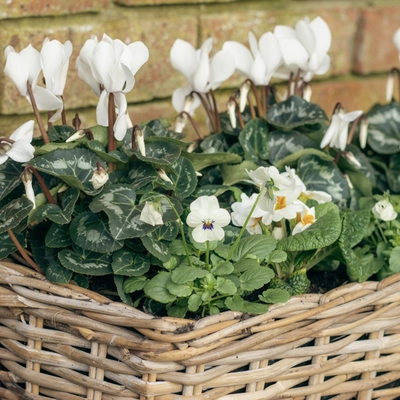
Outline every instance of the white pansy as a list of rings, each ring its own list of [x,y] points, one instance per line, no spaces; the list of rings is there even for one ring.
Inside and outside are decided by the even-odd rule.
[[[384,221],[389,221],[393,220],[397,218],[397,214],[394,210],[393,205],[387,199],[383,199],[379,201],[378,201],[372,209],[373,214],[379,219],[383,220]]]
[[[298,213],[297,216],[297,220],[298,222],[292,231],[292,235],[294,235],[303,231],[310,227],[310,226],[316,222],[315,215],[315,207],[309,208],[305,206],[302,212]]]
[[[50,110],[48,111],[59,109],[62,105],[62,101],[47,89],[36,85],[41,71],[40,53],[30,45],[29,45],[18,53],[12,46],[7,46],[4,52],[7,61],[3,72],[13,81],[22,96],[26,97],[29,102],[31,102],[27,84],[31,85],[33,95],[38,109],[41,110]]]
[[[320,148],[323,148],[327,146],[333,147],[344,151],[346,147],[348,136],[348,129],[350,122],[352,122],[362,115],[363,111],[359,110],[347,113],[345,113],[343,109],[339,107],[339,109],[332,117],[330,125],[327,130],[321,142]]]
[[[177,39],[172,46],[170,53],[170,60],[173,67],[184,75],[188,82],[186,87],[175,90],[172,97],[172,103],[176,111],[180,112],[184,109],[186,97],[193,91],[204,94],[219,87],[221,83],[230,77],[233,73],[235,69],[234,59],[228,51],[224,50],[220,50],[210,59],[209,55],[212,49],[212,43],[213,39],[209,38],[204,42],[200,48],[196,50],[191,44],[181,39]],[[200,101],[196,95],[188,112],[191,113],[200,105]]]
[[[16,130],[12,134],[9,139],[5,138],[0,138],[0,164],[5,163],[8,158],[10,158],[18,162],[25,162],[29,161],[34,157],[34,153],[35,149],[31,144],[33,136],[34,121],[30,120],[22,125]]]
[[[153,226],[159,225],[163,225],[162,213],[159,211],[160,207],[158,207],[158,205],[153,202],[148,202],[146,201],[141,213],[139,220]]]
[[[230,223],[231,218],[227,210],[220,208],[218,200],[215,196],[200,196],[190,204],[190,212],[187,218],[186,222],[188,226],[193,228],[192,235],[194,240],[199,243],[203,243],[209,241],[222,240],[225,234],[222,228]]]

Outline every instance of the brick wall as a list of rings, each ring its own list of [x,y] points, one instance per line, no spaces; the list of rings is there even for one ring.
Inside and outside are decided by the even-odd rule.
[[[176,87],[183,85],[184,81],[180,74],[173,70],[169,62],[169,51],[176,38],[185,39],[198,47],[209,35],[214,37],[214,49],[219,49],[225,40],[236,40],[247,44],[247,31],[252,30],[258,37],[278,24],[294,25],[297,20],[306,16],[313,18],[318,15],[322,16],[330,26],[333,37],[331,50],[332,66],[328,74],[313,81],[313,102],[317,102],[330,114],[335,103],[340,100],[347,110],[360,109],[367,111],[372,104],[379,101],[384,103],[386,73],[392,66],[399,66],[397,51],[392,42],[393,33],[400,25],[400,0],[359,0],[345,1],[327,0],[321,1],[307,0],[123,0],[4,0],[0,5],[0,65],[5,66],[3,51],[7,45],[12,45],[19,51],[30,43],[39,50],[45,37],[53,38],[62,41],[71,40],[74,46],[65,98],[68,120],[79,110],[85,127],[95,124],[94,109],[98,99],[84,83],[79,80],[74,66],[76,58],[83,43],[94,34],[100,38],[104,32],[127,43],[141,39],[149,48],[150,58],[136,76],[136,85],[128,97],[130,114],[134,123],[157,117],[163,117],[172,121],[176,113],[171,107],[170,96]],[[32,116],[30,106],[19,94],[11,81],[0,73],[0,135],[8,135],[18,126]],[[228,94],[242,79],[235,75],[225,86],[219,97],[222,104],[226,101]],[[195,116],[201,119],[201,111]]]

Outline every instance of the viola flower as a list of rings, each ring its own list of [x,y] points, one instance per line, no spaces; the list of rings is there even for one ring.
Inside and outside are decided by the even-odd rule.
[[[237,226],[242,227],[244,224],[259,194],[253,193],[249,198],[245,193],[241,193],[241,202],[236,202],[231,205],[232,213],[231,212],[232,223]],[[256,207],[252,214],[252,215],[247,224],[246,229],[250,234],[261,234],[262,232],[261,226],[259,224],[266,215],[267,213],[266,211],[262,210],[258,207]]]
[[[393,205],[390,203],[388,199],[383,199],[379,201],[378,201],[372,209],[372,211],[375,217],[384,221],[391,221],[397,218],[397,214],[394,210]]]
[[[209,38],[202,44],[201,48],[197,50],[189,43],[181,39],[177,39],[172,46],[170,53],[170,60],[173,67],[184,75],[188,82],[187,87],[176,89],[172,96],[172,104],[176,111],[180,113],[184,108],[186,97],[193,91],[204,94],[219,87],[220,84],[231,76],[235,70],[234,60],[231,54],[226,50],[220,50],[210,59],[209,55],[212,49],[212,43],[213,39]],[[191,114],[200,104],[200,100],[196,95],[194,100],[190,105],[190,111],[185,110]]]
[[[298,222],[296,226],[294,227],[292,231],[292,235],[294,235],[303,231],[310,227],[312,224],[316,222],[315,215],[315,207],[309,208],[306,205],[303,211],[298,213],[296,217]]]
[[[6,162],[9,157],[15,161],[23,163],[29,161],[34,157],[34,153],[35,149],[31,144],[33,136],[34,121],[30,120],[22,125],[16,130],[13,133],[9,138],[0,138],[0,165]]]
[[[162,217],[162,213],[160,212],[161,208],[160,204],[157,202],[148,202],[146,201],[141,213],[139,220],[153,226],[159,225],[163,225],[164,223]]]
[[[190,209],[191,211],[187,217],[186,223],[190,227],[194,228],[192,232],[193,239],[198,243],[203,243],[207,241],[217,241],[223,239],[225,234],[222,228],[230,223],[231,218],[227,210],[220,208],[218,200],[215,196],[200,196],[190,204]]]
[[[355,120],[363,114],[362,110],[357,110],[352,112],[346,113],[344,112],[343,108],[339,107],[332,116],[331,123],[322,140],[320,147],[323,148],[327,146],[333,147],[344,151],[346,147],[348,136],[348,129],[349,123]]]
[[[108,36],[105,33],[101,41],[97,43],[97,38],[93,37],[86,42],[81,51],[76,63],[78,70],[78,76],[84,80],[100,98],[96,111],[97,121],[100,125],[108,126],[108,110],[109,94],[113,92],[116,109],[118,115],[113,127],[114,131],[114,135],[117,140],[121,140],[125,135],[128,128],[127,109],[127,104],[125,93],[129,92],[134,87],[135,81],[134,76],[143,64],[148,60],[149,56],[148,48],[140,41],[127,45],[118,39],[113,40]],[[100,94],[100,84],[104,89]]]
[[[72,53],[72,44],[69,40],[63,44],[57,40],[50,40],[46,38],[43,43],[40,55],[40,59],[46,86],[47,89],[62,101],[61,97],[64,91],[69,64],[69,60]],[[49,121],[53,122],[60,118],[63,107],[62,105]]]
[[[38,109],[51,111],[58,109],[62,106],[62,101],[47,89],[36,85],[41,71],[40,53],[30,45],[29,45],[18,53],[12,46],[7,46],[4,53],[7,60],[4,72],[14,83],[22,96],[26,97],[29,102],[31,102],[28,90],[28,84],[31,85],[33,95]]]

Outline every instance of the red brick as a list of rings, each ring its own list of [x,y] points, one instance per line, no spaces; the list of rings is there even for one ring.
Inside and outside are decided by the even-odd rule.
[[[36,16],[45,16],[49,15],[51,16],[73,14],[84,12],[88,12],[99,11],[108,6],[110,0],[81,0],[77,1],[55,0],[3,0],[2,4],[0,4],[0,19]]]
[[[400,12],[400,5],[395,6],[385,6],[366,8],[361,10],[359,27],[355,51],[354,71],[363,74],[374,72],[386,71],[399,64],[397,50],[393,43],[393,36],[395,32],[400,26],[399,16]]]

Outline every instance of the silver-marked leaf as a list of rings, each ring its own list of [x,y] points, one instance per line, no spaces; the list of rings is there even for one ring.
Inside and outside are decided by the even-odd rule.
[[[103,145],[103,144],[96,140],[89,140],[86,142],[86,146],[92,151],[98,155],[103,161],[108,162],[118,162],[127,163],[130,159],[130,157],[124,153],[121,152],[117,150],[114,150],[108,153]]]
[[[123,242],[115,239],[111,235],[108,229],[107,222],[99,216],[89,211],[87,211],[80,214],[71,221],[70,228],[70,234],[74,243],[86,250],[102,253],[106,253],[115,251],[119,249],[123,246]]]
[[[95,154],[87,149],[79,148],[75,148],[67,151],[59,150],[55,150],[47,154],[34,159],[30,161],[30,164],[40,171],[57,177],[64,181],[70,186],[83,190],[87,195],[95,195],[102,189],[94,189],[91,180],[94,172],[97,168],[97,162],[105,168],[106,168],[106,164]]]
[[[239,135],[239,141],[244,151],[246,160],[257,162],[261,160],[267,160],[269,156],[268,143],[268,127],[266,121],[256,118],[249,121],[242,130]]]
[[[212,166],[224,164],[235,164],[239,163],[243,160],[239,155],[231,153],[223,153],[218,152],[216,153],[185,153],[185,157],[186,157],[192,162],[194,167],[197,172],[207,167]]]
[[[165,169],[169,166],[171,168],[173,163],[177,160],[181,153],[181,149],[177,146],[171,143],[159,142],[153,143],[146,143],[146,156],[142,156],[140,152],[135,153],[138,159],[144,162],[146,162],[152,165],[158,169]]]
[[[290,131],[295,130],[297,127],[301,127],[307,125],[321,123],[328,121],[328,119],[324,111],[318,105],[310,103],[303,99],[297,96],[291,96],[289,99],[273,105],[268,109],[267,116],[267,122],[279,129],[286,131]]]
[[[115,285],[119,296],[123,302],[124,303],[129,305],[133,307],[134,305],[131,296],[127,295],[123,288],[124,281],[124,277],[122,276],[115,275],[113,276]]]
[[[175,170],[176,174],[170,174],[170,178],[173,183],[173,189],[176,195],[176,196],[184,198],[192,194],[195,189],[197,185],[197,180],[196,171],[191,161],[184,157],[179,157],[178,160],[173,163],[172,168]]]
[[[318,145],[306,135],[295,131],[290,132],[278,131],[274,131],[268,134],[269,160],[274,164],[275,164],[282,159],[292,154],[304,149],[311,149],[309,148],[319,149]]]
[[[21,222],[26,218],[33,207],[33,204],[24,194],[21,198],[13,200],[5,206],[0,210],[0,234],[8,230],[8,229],[12,229],[20,225]]]
[[[169,281],[171,274],[163,271],[159,273],[154,277],[150,280],[147,281],[144,287],[145,294],[152,299],[164,304],[172,302],[176,299],[176,296],[170,293],[167,288],[167,282]]]
[[[297,174],[304,183],[307,189],[311,191],[324,191],[328,193],[332,196],[332,201],[342,207],[345,207],[350,197],[350,189],[346,179],[343,176],[336,164],[332,161],[326,160],[318,155],[306,155],[301,157],[298,163]]]
[[[158,176],[157,172],[154,167],[149,164],[145,163],[141,161],[135,161],[130,164],[130,169],[128,177],[130,185],[135,189],[137,189],[157,180]]]
[[[68,125],[53,125],[48,131],[48,136],[50,140],[50,142],[55,142],[59,141],[64,142],[74,133],[75,133],[75,129],[72,127]]]
[[[382,154],[392,154],[397,153],[400,149],[400,104],[396,102],[392,102],[385,105],[376,104],[372,108],[366,115],[368,120],[368,135],[367,137],[368,143],[375,152]]]
[[[71,280],[73,273],[72,271],[62,266],[60,262],[56,262],[58,263],[50,263],[47,269],[46,270],[46,279],[51,282],[61,284],[67,284]]]
[[[110,255],[90,251],[86,251],[83,249],[79,249],[78,252],[71,249],[63,249],[58,253],[58,257],[62,265],[69,270],[78,273],[87,275],[100,276],[111,274],[113,272],[111,266],[111,259]],[[77,250],[76,246],[74,249]]]
[[[196,190],[195,195],[196,197],[203,196],[212,196],[212,195],[217,197],[227,191],[231,191],[235,199],[235,200],[240,201],[242,192],[239,188],[235,186],[217,185],[203,185],[205,186],[201,186]]]
[[[389,187],[391,191],[395,193],[399,193],[400,191],[400,154],[396,152],[396,154],[391,155],[389,159],[389,165],[386,171],[386,175]]]
[[[64,143],[51,142],[36,148],[35,151],[35,156],[41,156],[49,153],[57,149],[69,151],[69,150],[74,148],[78,146],[79,144],[78,142]]]
[[[60,225],[56,223],[53,223],[48,231],[46,235],[45,242],[46,246],[53,248],[64,248],[70,246],[72,242],[69,232],[69,226],[65,224],[64,225]]]
[[[21,181],[20,177],[22,172],[23,172],[23,168],[20,163],[18,163],[9,158],[5,163],[0,165],[0,200],[2,199],[15,188],[19,185]]]
[[[223,185],[228,186],[233,185],[240,182],[245,181],[250,179],[248,174],[245,170],[255,170],[260,166],[251,161],[246,160],[236,165],[220,165],[220,169],[223,179]]]
[[[289,155],[277,161],[276,161],[275,165],[277,169],[281,169],[287,166],[295,167],[301,158],[307,155],[314,155],[318,157],[323,160],[329,161],[333,161],[334,157],[323,151],[313,148],[305,148]]]
[[[142,254],[135,253],[135,252],[125,247],[113,253],[112,267],[114,274],[118,275],[133,276],[139,276],[145,274],[150,268],[150,262],[148,258]]]
[[[0,259],[4,259],[5,258],[10,254],[16,251],[17,250],[7,231],[0,234]],[[22,246],[24,248],[26,248],[26,233],[24,232],[22,233],[15,234],[15,235],[18,241]]]

